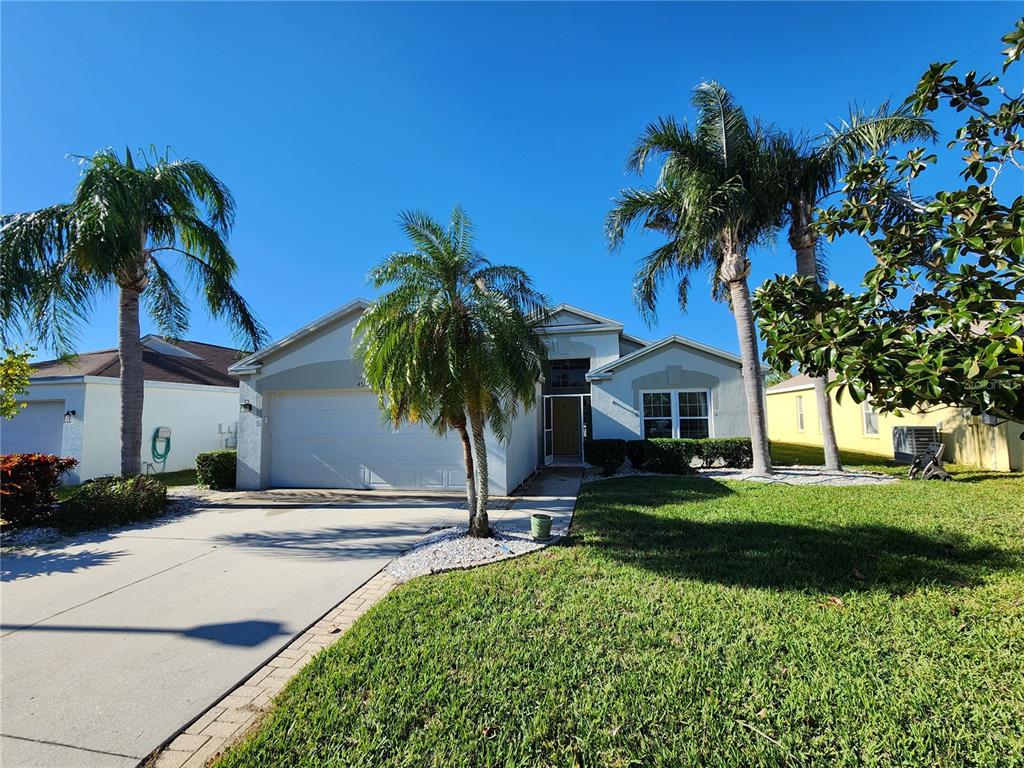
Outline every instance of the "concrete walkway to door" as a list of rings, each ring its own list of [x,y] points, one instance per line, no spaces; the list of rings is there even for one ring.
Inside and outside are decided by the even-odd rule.
[[[2,570],[2,635],[0,639],[2,728],[0,762],[3,766],[133,766],[381,568],[429,528],[463,516],[459,494],[395,494],[334,491],[271,491],[262,493],[221,494],[193,515],[108,533],[83,536],[58,549],[5,555]]]

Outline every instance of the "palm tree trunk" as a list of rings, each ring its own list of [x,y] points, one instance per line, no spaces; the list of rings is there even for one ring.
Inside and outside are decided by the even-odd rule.
[[[137,288],[121,286],[119,290],[119,337],[121,417],[121,476],[141,474],[142,419],[143,415],[144,395],[143,350],[140,337],[139,302],[140,292]]]
[[[477,495],[475,514],[470,515],[469,535],[477,537],[486,537],[490,535],[490,530],[487,510],[489,493],[489,478],[483,414],[477,409],[469,409],[469,418],[473,441]]]
[[[833,470],[842,470],[842,467],[832,413],[830,396],[826,390],[827,382],[827,377],[818,377],[813,380],[824,450],[824,461],[826,469]]]
[[[772,470],[767,433],[763,378],[760,363],[757,337],[747,278],[750,267],[749,260],[736,251],[726,256],[721,269],[722,280],[728,285],[732,309],[736,324],[742,363],[742,371],[752,445],[753,461],[752,471],[757,475],[770,475]]]
[[[797,273],[814,279],[817,285],[818,268],[817,257],[817,236],[811,228],[810,205],[801,204],[790,229],[789,241],[796,254]],[[813,380],[818,414],[823,443],[825,468],[831,470],[838,470],[842,469],[832,413],[830,397],[826,390],[828,377],[818,377]]]
[[[469,511],[471,527],[477,508],[477,497],[475,479],[475,466],[473,456],[472,442],[465,421],[455,424],[455,428],[459,435],[462,443],[466,473],[466,481],[467,507]]]

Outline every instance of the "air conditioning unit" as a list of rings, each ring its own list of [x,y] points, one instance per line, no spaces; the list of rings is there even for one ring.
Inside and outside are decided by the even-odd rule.
[[[894,458],[899,462],[911,463],[915,457],[928,450],[929,446],[940,442],[940,432],[935,426],[899,426],[892,429]]]

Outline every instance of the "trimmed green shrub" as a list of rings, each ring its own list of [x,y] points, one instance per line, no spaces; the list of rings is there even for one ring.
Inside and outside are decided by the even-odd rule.
[[[47,454],[7,454],[0,457],[0,514],[6,524],[18,526],[35,522],[48,512],[55,499],[54,492],[62,476],[79,464],[76,459]]]
[[[626,442],[626,454],[634,470],[641,470],[648,464],[648,449],[647,440],[640,440],[631,440]]]
[[[585,453],[587,462],[600,468],[605,476],[610,476],[622,465],[626,457],[626,441],[621,439],[592,439],[588,438],[585,442]]]
[[[634,468],[646,467],[652,471],[679,474],[693,472],[692,463],[695,458],[700,460],[703,467],[709,468],[717,465],[732,468],[749,468],[753,463],[751,439],[747,437],[732,438],[673,439],[667,438],[658,438],[647,440],[629,441],[626,447],[627,453]]]
[[[689,474],[694,472],[692,461],[698,454],[698,440],[688,439],[653,438],[647,441],[647,467],[653,471],[674,474]]]
[[[236,450],[216,450],[198,454],[196,458],[196,469],[198,483],[212,489],[225,490],[234,489],[236,480]]]
[[[721,462],[721,466],[733,468],[748,468],[752,466],[753,460],[751,439],[747,437],[739,437],[735,438],[709,438],[700,440],[699,455],[706,469],[715,466],[717,462]]]
[[[72,532],[126,524],[151,519],[163,513],[166,507],[167,487],[153,476],[137,475],[121,478],[99,478],[82,484],[57,510],[48,522],[66,532]]]

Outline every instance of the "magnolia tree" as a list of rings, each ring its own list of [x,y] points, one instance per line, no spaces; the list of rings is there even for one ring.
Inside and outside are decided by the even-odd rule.
[[[763,284],[755,293],[755,306],[767,345],[766,360],[776,371],[796,365],[811,375],[837,374],[830,388],[886,412],[940,405],[964,407],[997,419],[1024,420],[1024,198],[1021,194],[1024,156],[1024,98],[1006,92],[997,75],[951,74],[955,61],[931,65],[905,104],[918,115],[946,108],[967,116],[948,146],[961,152],[963,185],[922,200],[914,195],[915,187],[938,158],[920,147],[902,155],[871,155],[849,169],[840,202],[818,213],[816,227],[829,241],[849,232],[866,238],[875,258],[861,292],[851,293],[834,284],[820,291],[812,277],[778,277]],[[1005,37],[1003,76],[1024,52],[1024,21]]]

